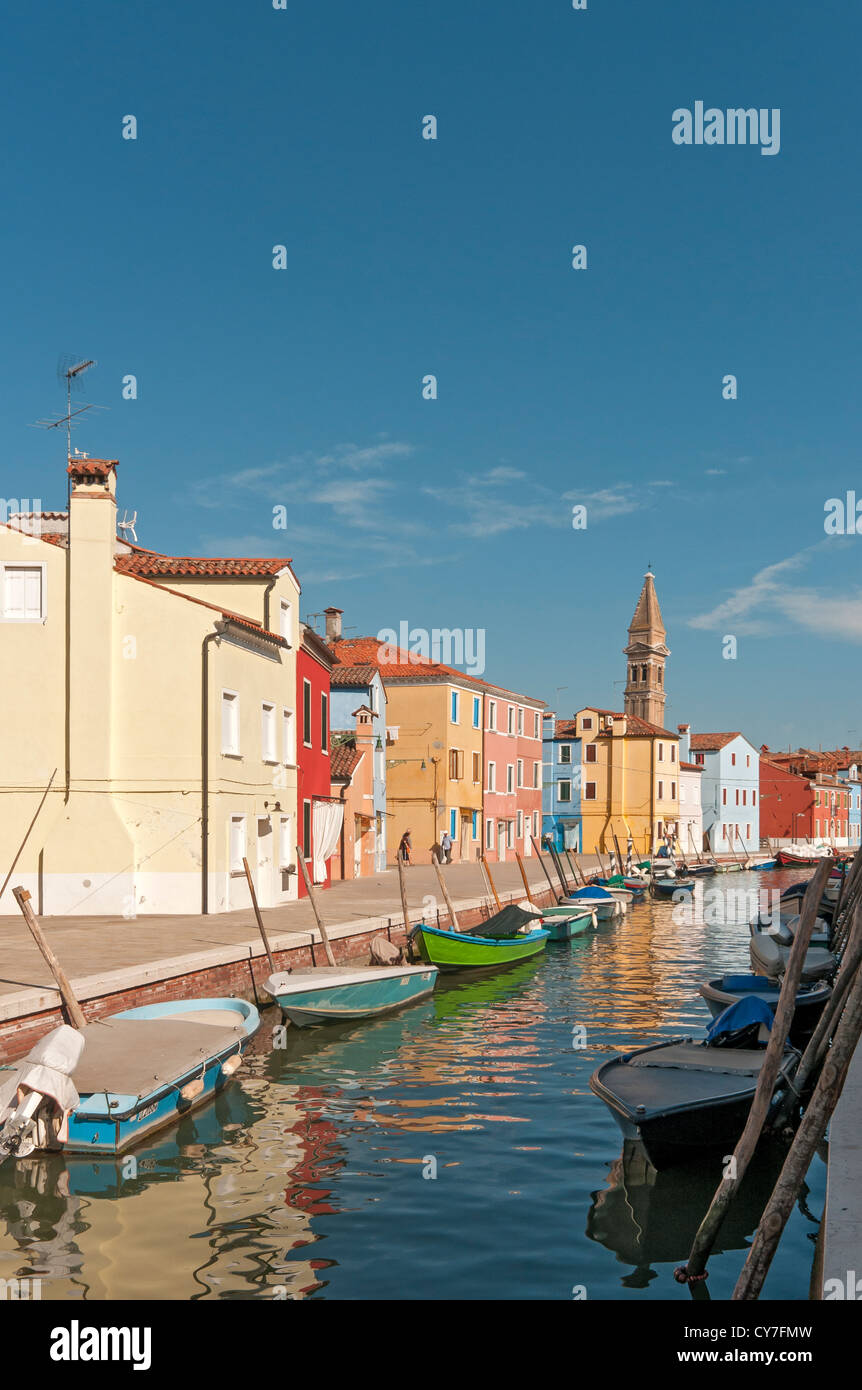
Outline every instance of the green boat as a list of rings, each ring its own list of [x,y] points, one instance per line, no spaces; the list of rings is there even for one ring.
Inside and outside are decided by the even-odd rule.
[[[516,963],[543,951],[550,934],[546,929],[523,930],[525,926],[538,919],[536,914],[526,912],[511,904],[481,925],[481,935],[439,929],[422,923],[415,930],[415,940],[422,958],[442,971],[496,969]]]

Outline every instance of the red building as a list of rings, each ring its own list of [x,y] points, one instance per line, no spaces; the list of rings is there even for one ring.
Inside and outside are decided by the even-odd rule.
[[[846,843],[849,836],[849,806],[850,794],[847,784],[830,772],[810,770],[806,772],[789,770],[786,754],[781,764],[762,756],[760,762],[760,828],[762,836],[774,839],[805,840]]]
[[[339,822],[333,844],[331,820],[336,803],[332,798],[330,755],[330,674],[335,659],[326,642],[307,626],[303,625],[297,660],[297,811],[297,852],[303,852],[311,881],[328,887],[331,880],[329,858],[337,846],[341,828]],[[301,873],[297,889],[300,897],[307,895]],[[324,853],[315,863],[315,848]]]
[[[813,818],[814,796],[810,779],[771,762],[765,757],[760,758],[760,835],[766,839],[796,840],[814,837]]]

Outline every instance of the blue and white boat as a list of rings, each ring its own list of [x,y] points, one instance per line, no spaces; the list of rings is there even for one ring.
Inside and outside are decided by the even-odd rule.
[[[430,995],[436,985],[438,970],[432,963],[419,966],[378,967],[374,966],[336,967],[324,966],[275,974],[267,979],[265,987],[291,1022],[300,1027],[329,1023],[348,1022],[377,1016],[416,1002]]]
[[[116,1154],[204,1103],[225,1085],[239,1068],[244,1050],[260,1026],[260,1017],[254,1005],[232,997],[163,1002],[130,1009],[77,1029],[62,1025],[39,1041],[25,1060],[7,1072],[0,1085],[0,1156],[23,1157],[37,1149]]]
[[[626,904],[620,900],[605,888],[596,886],[589,886],[576,889],[564,902],[578,906],[588,905],[594,909],[599,920],[612,920],[625,912]]]

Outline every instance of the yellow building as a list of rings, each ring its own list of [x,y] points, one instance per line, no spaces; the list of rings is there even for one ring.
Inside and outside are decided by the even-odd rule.
[[[340,663],[375,666],[380,672],[387,696],[387,844],[393,859],[404,831],[410,830],[413,862],[430,863],[445,831],[453,838],[451,860],[477,860],[482,848],[482,793],[484,697],[481,685],[455,670],[374,638],[341,639],[334,648]]]
[[[286,559],[230,560],[161,556],[116,537],[116,461],[74,457],[69,462],[69,511],[21,516],[0,527],[0,644],[4,676],[0,693],[0,864],[7,868],[21,851],[0,912],[17,912],[10,888],[23,883],[43,914],[120,915],[129,919],[143,913],[224,911],[249,904],[241,858],[248,856],[264,905],[296,897],[296,662],[299,585]],[[25,834],[52,775],[51,789],[23,846]]]
[[[581,740],[580,803],[582,826],[582,851],[587,854],[612,852],[618,843],[624,856],[630,836],[635,854],[647,854],[658,848],[666,832],[675,831],[679,815],[679,736],[635,716],[587,706],[575,716],[576,737]]]

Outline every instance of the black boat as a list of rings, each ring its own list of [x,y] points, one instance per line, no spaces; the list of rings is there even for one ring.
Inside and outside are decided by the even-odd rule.
[[[755,974],[730,974],[705,982],[700,987],[699,992],[705,1000],[713,1017],[717,1019],[727,1008],[745,998],[756,998],[767,1004],[774,1014],[779,998],[781,982]],[[813,1032],[832,990],[828,982],[821,980],[801,985],[797,992],[795,1008],[789,1032],[790,1041],[798,1045],[806,1042]]]
[[[653,1166],[659,1171],[686,1161],[701,1151],[719,1150],[724,1154],[731,1153],[744,1127],[767,1050],[757,1040],[771,1025],[773,1016],[769,1006],[754,998],[730,1006],[711,1027],[704,1043],[685,1038],[657,1044],[608,1059],[590,1077],[590,1088],[608,1107],[626,1139],[640,1139]],[[800,1054],[789,1049],[782,1058],[773,1098],[774,1105],[796,1070]]]

